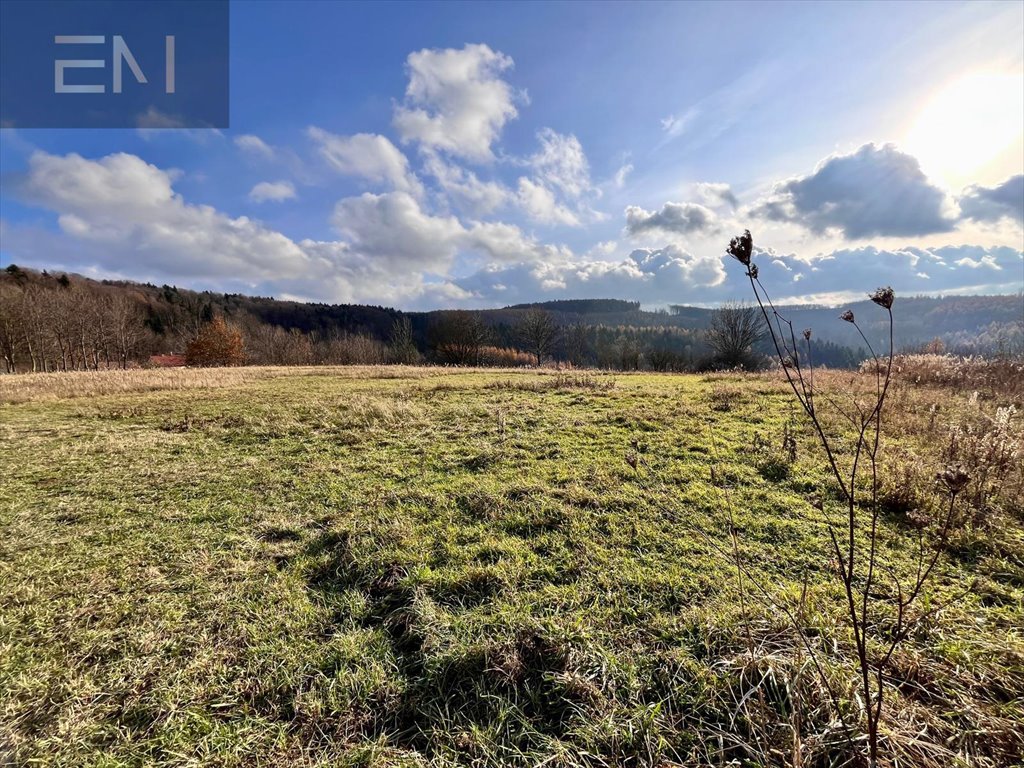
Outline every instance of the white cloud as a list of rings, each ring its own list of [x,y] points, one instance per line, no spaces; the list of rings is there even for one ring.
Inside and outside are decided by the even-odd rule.
[[[916,159],[891,144],[877,145],[870,143],[849,154],[831,156],[820,162],[812,174],[776,184],[770,195],[755,204],[751,214],[772,220],[795,222],[816,233],[840,232],[848,238],[859,239],[874,236],[906,236],[938,233],[952,231],[955,221],[947,194],[927,178]]]
[[[35,152],[16,191],[23,200],[56,212],[60,235],[25,227],[4,227],[4,246],[22,262],[48,268],[63,267],[146,280],[183,282],[196,287],[340,302],[411,303],[444,296],[459,297],[463,291],[443,280],[431,284],[424,278],[430,270],[444,271],[450,264],[451,243],[461,246],[467,232],[455,221],[425,216],[405,192],[391,209],[395,219],[371,218],[368,205],[353,218],[360,224],[346,227],[349,241],[296,241],[248,217],[233,218],[209,206],[189,204],[172,188],[178,173],[157,168],[134,155],[115,154],[97,160]],[[440,256],[430,248],[437,237],[450,243]]]
[[[574,256],[568,247],[545,244],[523,234],[519,228],[510,224],[499,222],[474,223],[467,231],[461,241],[464,248],[480,253],[497,261],[508,263],[545,263],[550,264],[565,263]]]
[[[620,189],[624,187],[628,176],[634,169],[633,163],[625,163],[615,172],[613,179],[613,183],[616,188]]]
[[[612,255],[618,247],[618,242],[613,240],[603,241],[597,243],[588,250],[584,257],[591,259],[606,258]]]
[[[626,231],[633,236],[648,232],[656,232],[683,235],[716,231],[719,227],[717,218],[713,211],[701,204],[666,202],[660,211],[654,212],[635,206],[629,206],[625,209],[626,221]]]
[[[541,260],[533,263],[519,263],[504,267],[493,266],[454,282],[486,304],[488,299],[510,303],[556,298],[593,298],[597,296],[613,296],[639,300],[649,303],[667,303],[687,295],[703,297],[723,284],[725,274],[720,257],[697,257],[674,244],[658,250],[640,249],[621,260],[583,259]],[[495,285],[501,286],[500,295],[495,294]]]
[[[522,176],[518,183],[517,199],[521,207],[532,220],[548,224],[562,224],[570,226],[578,226],[580,222],[577,216],[572,211],[558,203],[553,192],[546,187]]]
[[[317,127],[310,127],[307,132],[309,136],[317,145],[321,155],[333,169],[343,174],[362,177],[372,182],[386,184],[397,190],[418,195],[422,193],[422,185],[410,170],[406,156],[386,137],[375,134],[358,134],[351,136],[335,135]]]
[[[11,187],[21,200],[55,212],[59,233],[3,224],[4,250],[20,263],[232,291],[340,302],[358,301],[406,306],[486,305],[551,298],[621,297],[649,303],[709,303],[747,295],[740,268],[715,248],[690,252],[673,243],[657,249],[637,249],[625,258],[615,258],[616,242],[599,243],[584,255],[539,241],[511,223],[471,221],[429,212],[423,200],[400,190],[339,200],[332,217],[340,238],[330,241],[294,240],[254,219],[230,216],[209,206],[190,204],[173,188],[179,173],[149,164],[134,155],[115,154],[95,160],[37,152],[30,158],[27,174]],[[865,291],[890,283],[901,294],[959,291],[1010,292],[1019,290],[1024,255],[1019,248],[952,245],[927,248],[846,248],[806,257],[758,248],[757,260],[776,300],[787,301]],[[674,234],[692,223],[665,207],[656,213],[635,209],[633,223]]]
[[[967,289],[1013,291],[1015,282],[1018,286],[1024,253],[1014,248],[960,245],[928,248],[908,246],[896,249],[882,249],[872,246],[838,249],[825,254],[801,258],[795,255],[761,251],[755,258],[755,263],[780,267],[787,273],[785,280],[793,284],[800,282],[800,288],[784,283],[775,287],[772,295],[833,294],[853,290],[868,291],[879,285],[892,285],[897,291],[905,294]]]
[[[255,202],[260,203],[268,201],[279,202],[289,199],[293,199],[297,197],[294,185],[288,181],[279,181],[275,182],[260,182],[253,187],[249,194],[249,199]]]
[[[250,134],[245,134],[235,137],[234,142],[240,149],[251,154],[268,158],[274,157],[274,150],[258,136]]]
[[[483,44],[469,44],[461,49],[426,49],[410,54],[407,60],[409,79],[404,102],[394,109],[393,123],[403,142],[415,141],[426,147],[444,151],[452,155],[480,162],[493,160],[492,145],[498,138],[506,122],[517,116],[514,93],[510,85],[501,78],[500,74],[514,65],[511,58]]]
[[[448,197],[450,202],[478,217],[488,215],[513,200],[515,196],[508,188],[496,181],[482,181],[475,173],[453,163],[447,162],[434,152],[429,150],[424,153],[423,170],[434,178],[441,189]]]
[[[535,179],[551,189],[557,189],[570,198],[578,198],[593,190],[589,173],[589,163],[581,144],[575,136],[560,134],[549,128],[544,128],[536,135],[540,145],[540,150],[529,158],[528,162],[534,170]]]
[[[423,212],[416,199],[404,192],[393,192],[377,195],[368,193],[338,201],[331,223],[349,240],[353,248],[392,267],[426,270],[439,273],[447,269],[456,252],[456,245],[465,230],[455,216],[435,217]]]
[[[593,251],[585,257],[491,266],[454,282],[473,296],[480,306],[561,298],[590,298],[606,296],[640,301],[645,304],[685,303],[706,304],[748,297],[749,287],[742,275],[742,267],[727,257],[696,255],[672,243],[660,249],[635,249],[626,259],[614,260]],[[1024,252],[1010,248],[986,248],[978,246],[952,246],[929,249],[912,248],[889,250],[873,248],[841,249],[806,260],[759,249],[756,259],[775,301],[839,300],[850,295],[862,297],[879,285],[891,284],[900,295],[970,291],[1009,292],[1019,288],[1019,274],[1024,265]]]
[[[444,274],[458,254],[475,254],[501,262],[530,262],[542,259],[560,260],[572,255],[567,249],[544,245],[525,235],[514,225],[498,222],[473,222],[466,226],[453,216],[435,216],[423,211],[416,199],[405,193],[393,192],[379,195],[367,194],[342,200],[337,204],[332,221],[338,230],[350,243],[353,249],[391,268],[427,270],[435,274]]]
[[[118,270],[144,264],[147,269],[186,279],[193,276],[236,275],[257,279],[273,279],[276,275],[308,269],[309,257],[288,238],[246,217],[231,218],[208,206],[187,205],[171,188],[177,173],[164,171],[132,155],[120,153],[93,162],[74,153],[63,157],[37,152],[29,159],[29,170],[19,189],[24,198],[57,212],[60,230],[94,249],[102,263]]]

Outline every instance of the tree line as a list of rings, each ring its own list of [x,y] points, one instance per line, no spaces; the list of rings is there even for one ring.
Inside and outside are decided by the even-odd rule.
[[[409,314],[385,307],[306,304],[232,294],[222,294],[34,271],[11,265],[0,273],[0,349],[4,372],[63,371],[134,367],[149,364],[155,358],[180,360],[192,365],[438,364],[460,366],[538,366],[552,363],[620,370],[689,371],[728,367],[759,368],[768,352],[761,334],[735,322],[745,316],[743,308],[727,306],[713,312],[694,308],[694,325],[656,324],[661,316],[640,311],[638,303],[609,300],[555,302],[481,311],[453,310]],[[865,356],[861,350],[820,341],[816,350],[816,362],[834,367],[856,367]],[[624,317],[641,322],[603,322]]]

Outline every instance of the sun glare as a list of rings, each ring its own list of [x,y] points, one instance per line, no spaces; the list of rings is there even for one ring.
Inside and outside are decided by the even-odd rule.
[[[904,148],[919,159],[925,171],[943,177],[948,183],[962,183],[974,171],[981,169],[1014,144],[1022,141],[1024,130],[1024,74],[982,71],[965,75],[951,82],[935,94],[922,110],[904,140]]]

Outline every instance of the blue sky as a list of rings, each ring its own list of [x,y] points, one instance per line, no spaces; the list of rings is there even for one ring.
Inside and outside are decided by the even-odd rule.
[[[586,297],[634,298],[646,304],[711,303],[744,295],[741,279],[722,254],[730,236],[749,226],[762,253],[763,274],[783,299],[837,302],[889,282],[902,293],[1017,292],[1024,283],[1024,6],[1020,3],[523,3],[395,4],[235,2],[231,7],[231,129],[0,130],[0,260],[10,263],[226,291],[335,302],[372,302],[407,308],[498,306],[522,301]]]

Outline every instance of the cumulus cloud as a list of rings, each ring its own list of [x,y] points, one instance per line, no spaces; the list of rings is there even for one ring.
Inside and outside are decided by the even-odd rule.
[[[656,232],[683,235],[701,232],[712,232],[718,228],[718,221],[713,211],[701,204],[666,202],[660,211],[652,212],[637,206],[629,206],[625,209],[626,221],[626,231],[634,236],[649,232]]]
[[[482,306],[558,298],[588,298],[610,296],[653,304],[677,303],[706,304],[746,297],[748,290],[731,260],[694,254],[673,244],[657,249],[636,249],[625,259],[615,260],[595,252],[585,257],[490,266],[454,282]],[[807,259],[760,249],[756,257],[763,277],[771,282],[773,299],[778,301],[845,300],[864,297],[867,291],[878,285],[891,284],[901,295],[977,291],[1006,292],[1019,289],[1019,273],[1024,264],[1024,252],[1010,248],[971,246],[950,246],[930,249],[910,248],[887,250],[870,247],[838,250]]]
[[[279,181],[275,182],[260,182],[253,187],[249,194],[249,199],[255,202],[260,203],[268,201],[279,202],[289,199],[296,199],[296,191],[294,185],[288,181]]]
[[[308,269],[311,260],[292,240],[246,217],[231,218],[208,206],[189,205],[171,187],[178,174],[157,168],[134,155],[119,153],[94,161],[75,154],[60,157],[38,151],[30,157],[28,173],[19,186],[19,193],[27,200],[57,212],[60,230],[82,242],[93,245],[102,262],[119,270],[143,262],[146,268],[178,277],[243,274],[255,279],[273,279],[277,274]]]
[[[410,170],[407,158],[393,143],[384,136],[364,133],[347,136],[335,135],[314,126],[307,130],[308,135],[316,144],[320,154],[334,170],[346,175],[358,176],[375,183],[387,184],[397,190],[419,195],[422,191],[422,185]]]
[[[725,275],[721,257],[698,257],[674,244],[660,249],[637,249],[624,259],[610,260],[605,258],[587,259],[540,260],[531,264],[513,264],[506,267],[491,266],[469,276],[455,281],[457,285],[480,299],[507,302],[533,301],[548,298],[592,298],[596,296],[614,296],[639,300],[649,303],[665,303],[677,301],[681,297],[703,295],[708,289],[723,285]]]
[[[477,217],[489,214],[511,201],[515,196],[510,190],[499,182],[482,180],[473,172],[453,163],[448,162],[432,151],[424,152],[423,171],[433,177],[450,202]]]
[[[460,49],[426,49],[410,54],[407,59],[408,82],[404,102],[394,109],[393,123],[403,142],[415,141],[426,147],[444,151],[452,155],[480,162],[493,160],[492,144],[497,140],[506,122],[517,116],[514,89],[499,75],[513,66],[512,59],[484,44],[470,44]]]
[[[1019,291],[1019,275],[1024,263],[1024,253],[1014,248],[959,245],[928,248],[908,246],[897,249],[881,249],[871,246],[840,249],[808,258],[762,251],[754,258],[763,271],[778,268],[773,280],[785,281],[775,290],[786,296],[837,294],[848,292],[854,286],[870,286],[890,284],[901,293],[932,293],[946,291]]]
[[[30,157],[28,172],[12,186],[21,200],[55,212],[59,233],[4,224],[4,250],[20,263],[204,287],[328,301],[397,304],[404,307],[483,306],[549,298],[621,297],[649,303],[710,303],[746,295],[742,280],[718,249],[691,252],[673,243],[657,249],[636,249],[627,258],[615,258],[616,243],[601,243],[583,255],[538,240],[511,223],[462,221],[452,215],[432,213],[422,199],[400,190],[347,198],[337,202],[332,219],[338,240],[294,240],[253,219],[230,216],[209,206],[190,204],[173,188],[179,173],[154,166],[133,155],[115,154],[95,160],[37,152]],[[901,294],[961,291],[1008,292],[1019,291],[1024,252],[1016,248],[961,245],[929,248],[846,248],[805,258],[760,248],[756,257],[763,275],[772,282],[772,297],[781,301],[843,295],[891,283]],[[644,221],[657,214],[642,212]]]
[[[392,192],[378,195],[367,193],[357,197],[343,199],[336,205],[332,222],[341,234],[345,236],[356,250],[396,268],[411,267],[437,272],[445,270],[455,254],[456,242],[465,230],[454,216],[432,216],[423,211],[413,196],[403,192]]]
[[[1004,218],[1015,221],[1019,224],[1024,223],[1024,174],[1014,176],[994,187],[987,187],[976,185],[967,188],[958,200],[962,218],[985,222],[993,222]]]
[[[445,273],[459,254],[477,254],[498,262],[531,262],[539,260],[563,260],[571,254],[567,249],[542,244],[526,235],[516,226],[499,222],[471,222],[467,227],[455,217],[431,215],[423,210],[416,199],[405,193],[394,192],[379,195],[369,194],[342,200],[336,206],[332,222],[356,251],[378,260],[382,264],[399,269],[424,269],[439,274]]]
[[[258,136],[250,134],[245,134],[235,137],[234,142],[239,148],[248,153],[267,158],[272,158],[275,154],[273,148],[271,147]]]
[[[916,159],[889,143],[881,146],[870,143],[849,154],[831,156],[822,161],[810,175],[787,180],[776,185],[769,196],[756,204],[751,213],[771,220],[797,223],[816,233],[836,231],[854,240],[874,236],[915,236],[950,231],[955,223],[947,194],[927,178]]]
[[[575,226],[580,224],[578,217],[572,211],[558,203],[554,194],[550,189],[525,177],[520,177],[518,184],[517,199],[521,207],[531,219],[542,223]]]
[[[56,212],[61,234],[4,226],[5,248],[23,262],[53,268],[56,252],[71,265],[142,279],[184,281],[202,286],[342,302],[401,303],[408,306],[462,301],[468,295],[447,277],[457,256],[497,263],[565,260],[571,255],[568,249],[541,244],[510,224],[471,222],[466,226],[453,216],[430,215],[409,192],[370,193],[338,201],[332,220],[342,238],[335,241],[294,240],[246,216],[233,218],[209,206],[189,204],[172,188],[178,173],[163,170],[133,155],[115,154],[94,161],[77,155],[58,156],[37,152],[30,158],[28,171],[16,187],[21,200]]]

